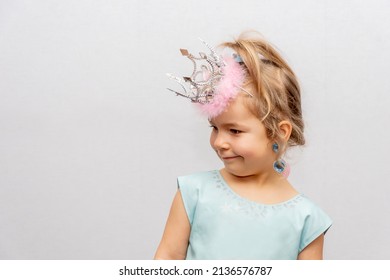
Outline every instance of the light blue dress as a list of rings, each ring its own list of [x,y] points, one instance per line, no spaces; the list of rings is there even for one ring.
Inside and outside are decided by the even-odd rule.
[[[309,244],[319,236],[327,231],[332,223],[331,219],[316,205],[303,195],[299,194],[291,199],[281,203],[269,205],[254,202],[241,197],[232,190],[226,183],[218,170],[214,170],[181,177],[178,177],[178,185],[191,226],[191,230],[186,259],[198,259],[202,260],[215,259],[296,259],[299,253]]]

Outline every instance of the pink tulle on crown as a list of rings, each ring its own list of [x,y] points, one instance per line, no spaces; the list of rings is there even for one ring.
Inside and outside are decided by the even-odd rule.
[[[245,77],[245,69],[240,64],[240,59],[236,54],[235,58],[228,56],[222,57],[209,45],[205,41],[201,40],[211,52],[208,56],[201,51],[198,56],[194,56],[185,49],[180,49],[181,54],[192,61],[194,68],[190,76],[178,77],[171,74],[166,74],[172,79],[176,81],[182,88],[181,92],[176,91],[168,88],[170,91],[174,92],[177,96],[181,96],[190,99],[193,103],[197,103],[202,112],[209,118],[213,118],[225,111],[231,100],[235,99],[241,90],[246,92],[242,87]],[[247,93],[252,96],[248,91]]]
[[[231,57],[225,56],[223,59],[225,65],[222,68],[222,77],[216,85],[214,89],[214,93],[212,99],[209,103],[201,104],[199,106],[200,110],[209,118],[213,118],[219,115],[224,112],[227,108],[231,100],[235,99],[240,91],[243,83],[245,79],[245,71],[242,66]]]

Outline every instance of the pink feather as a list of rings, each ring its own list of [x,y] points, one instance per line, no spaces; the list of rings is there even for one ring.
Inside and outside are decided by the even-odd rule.
[[[200,105],[201,111],[205,114],[210,118],[213,118],[224,112],[227,108],[229,104],[232,99],[236,98],[244,81],[245,77],[245,71],[239,63],[235,61],[232,57],[226,56],[224,58],[225,65],[222,70],[223,76],[216,87],[214,93],[213,100],[209,103]]]

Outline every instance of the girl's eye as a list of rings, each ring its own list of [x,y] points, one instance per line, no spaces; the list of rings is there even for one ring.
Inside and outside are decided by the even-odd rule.
[[[230,132],[234,134],[238,134],[242,132],[242,131],[234,129],[230,129]]]
[[[217,127],[213,125],[210,125],[210,126],[213,130],[217,130]]]

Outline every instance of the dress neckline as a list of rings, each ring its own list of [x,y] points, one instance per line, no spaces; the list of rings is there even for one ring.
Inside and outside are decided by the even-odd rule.
[[[303,194],[299,193],[294,196],[291,198],[281,202],[270,204],[255,201],[241,196],[232,189],[221,174],[220,170],[214,170],[221,182],[224,188],[227,190],[234,196],[240,200],[249,203],[265,207],[279,207],[285,205],[289,205],[299,200],[303,197]]]

